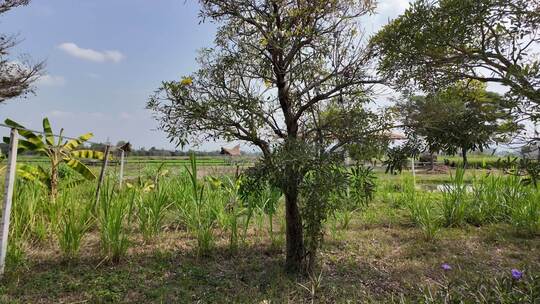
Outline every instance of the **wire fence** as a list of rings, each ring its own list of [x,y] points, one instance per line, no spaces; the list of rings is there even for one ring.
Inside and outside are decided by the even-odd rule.
[[[5,131],[16,130],[21,141],[26,140],[29,132],[39,137],[40,146],[51,151],[58,151],[68,141],[79,141],[83,143],[72,151],[85,150],[93,150],[105,154],[107,151],[107,157],[93,158],[75,157],[77,161],[88,167],[96,177],[100,176],[97,180],[98,188],[108,174],[117,176],[120,187],[124,180],[132,180],[143,175],[150,173],[159,167],[171,171],[179,171],[189,165],[189,156],[130,156],[128,145],[116,145],[88,140],[81,140],[81,137],[76,137],[53,133],[0,123],[0,129]],[[214,155],[210,156],[201,156],[197,158],[197,165],[203,168],[203,174],[212,174],[233,173],[253,165],[257,160],[258,156],[239,156]],[[51,157],[42,151],[34,151],[30,150],[26,152],[20,151],[15,160],[16,165],[27,165],[47,168],[51,167]],[[55,140],[52,146],[46,137],[61,138],[62,144]],[[0,175],[6,167],[0,162]],[[87,145],[97,145],[100,149],[93,149]],[[6,139],[8,134],[1,134],[4,138],[4,142],[9,143]],[[9,153],[4,153],[3,158]]]

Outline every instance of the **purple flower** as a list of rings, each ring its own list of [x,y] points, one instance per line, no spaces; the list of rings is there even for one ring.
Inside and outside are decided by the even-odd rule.
[[[445,263],[441,265],[441,268],[446,271],[448,271],[452,269],[452,268],[449,264]]]
[[[520,280],[522,278],[523,274],[523,272],[518,270],[519,269],[512,269],[511,272],[513,278],[517,280]]]

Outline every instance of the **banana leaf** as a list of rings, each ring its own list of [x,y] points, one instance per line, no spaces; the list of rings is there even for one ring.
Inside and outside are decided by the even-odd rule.
[[[87,133],[85,134],[80,136],[76,139],[72,139],[67,142],[63,147],[65,150],[70,151],[74,150],[75,149],[79,146],[93,137],[93,133]]]
[[[21,125],[10,119],[6,119],[5,122],[7,125],[18,129],[19,134],[28,141],[40,148],[44,149],[46,148],[44,143],[43,142],[41,137],[30,131],[25,130],[24,131],[25,127]],[[9,144],[9,139],[8,142]]]
[[[78,150],[70,152],[71,156],[71,157],[76,158],[89,159],[104,160],[105,156],[103,152],[90,150]],[[113,158],[109,156],[109,160]]]
[[[27,181],[36,182],[42,186],[46,188],[50,188],[50,177],[48,173],[40,166],[34,166],[23,164],[17,166],[17,175]]]
[[[48,119],[49,118],[44,118],[43,121],[43,131],[44,129],[46,143],[51,146],[55,145],[54,141],[54,137],[50,123]]]
[[[96,178],[94,174],[88,167],[78,160],[74,158],[64,158],[64,160],[67,166],[68,166],[78,173],[82,175],[84,178],[88,180],[92,180]]]

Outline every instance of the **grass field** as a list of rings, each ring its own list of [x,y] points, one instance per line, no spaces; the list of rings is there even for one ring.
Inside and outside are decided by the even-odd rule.
[[[412,178],[409,173],[394,176],[376,172],[377,192],[368,207],[360,210],[340,209],[327,220],[319,268],[313,277],[291,277],[283,270],[285,235],[283,200],[276,201],[277,212],[270,219],[263,209],[254,209],[251,220],[247,219],[246,209],[236,204],[238,193],[231,193],[225,176],[234,174],[236,166],[211,166],[199,168],[199,182],[207,187],[205,204],[198,205],[189,199],[189,181],[184,165],[170,164],[168,171],[158,171],[159,164],[147,164],[141,168],[130,168],[128,173],[140,179],[122,191],[106,186],[100,203],[92,208],[87,218],[83,207],[91,205],[95,184],[84,184],[64,192],[53,204],[42,191],[19,183],[12,218],[12,238],[6,274],[0,287],[0,303],[333,303],[447,303],[463,300],[488,303],[538,303],[540,299],[540,231],[540,217],[539,205],[531,223],[533,231],[525,230],[513,220],[519,218],[514,209],[501,212],[508,217],[483,219],[476,212],[495,213],[499,211],[479,211],[470,205],[470,218],[457,225],[443,225],[445,203],[450,199],[444,194],[410,188]],[[418,172],[416,183],[458,183],[447,174],[425,174]],[[478,182],[488,171],[468,169],[463,178],[465,184],[489,186],[489,180]],[[511,178],[501,177],[496,189],[515,189],[536,195],[535,190],[512,183]],[[482,198],[461,193],[471,202],[506,201],[505,196]],[[425,207],[436,213],[436,217],[415,212],[416,201],[426,203]],[[206,216],[193,226],[193,209]],[[81,240],[76,252],[69,251],[70,245],[78,235]],[[83,217],[88,223],[79,235],[77,228]],[[511,269],[520,270],[524,275],[517,279],[512,277]],[[218,176],[223,184],[216,189],[216,181],[203,176]],[[109,184],[115,181],[115,167],[111,167]],[[157,175],[161,178],[157,185],[149,186]],[[234,230],[237,234],[236,244],[232,237]],[[114,218],[116,207],[122,211]],[[447,263],[452,269],[442,269]]]

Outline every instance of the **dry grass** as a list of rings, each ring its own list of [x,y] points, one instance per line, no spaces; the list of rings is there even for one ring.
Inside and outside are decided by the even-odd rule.
[[[0,289],[3,303],[69,303],[82,302],[95,303],[132,302],[140,303],[171,302],[194,303],[306,303],[387,302],[399,300],[399,296],[412,297],[428,286],[435,289],[443,282],[454,277],[473,281],[483,277],[507,275],[512,267],[536,273],[540,272],[540,237],[524,239],[515,236],[503,225],[443,230],[438,241],[430,243],[423,241],[419,231],[398,213],[391,213],[388,206],[377,204],[370,207],[374,216],[356,218],[348,230],[326,234],[326,241],[321,253],[320,286],[310,279],[289,277],[282,270],[284,255],[281,249],[274,249],[262,231],[250,230],[249,241],[234,255],[228,250],[227,236],[222,234],[212,255],[206,258],[198,258],[194,250],[196,241],[183,230],[166,229],[160,237],[148,243],[140,235],[135,235],[127,257],[119,265],[107,264],[100,259],[98,235],[94,232],[85,239],[79,261],[63,261],[58,248],[51,244],[34,245],[28,249],[28,261],[21,267],[9,270]],[[451,272],[443,272],[441,263],[448,263],[454,267]],[[315,297],[307,290],[315,285]]]

